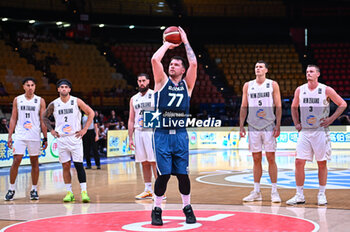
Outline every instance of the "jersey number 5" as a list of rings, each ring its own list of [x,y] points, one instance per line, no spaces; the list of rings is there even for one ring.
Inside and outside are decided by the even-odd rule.
[[[177,102],[176,107],[179,107],[181,103],[183,98],[183,94],[178,93],[180,94],[170,93],[169,92],[169,97],[170,95],[171,99],[168,104],[167,106],[169,106],[167,107],[171,106],[177,97],[179,98]]]

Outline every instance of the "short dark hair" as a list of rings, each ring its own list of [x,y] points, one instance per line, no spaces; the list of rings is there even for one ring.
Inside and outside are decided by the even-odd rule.
[[[320,70],[319,66],[318,66],[314,64],[310,64],[306,67],[309,68],[310,67],[314,67],[316,70],[317,71],[320,73]]]
[[[25,83],[29,81],[33,81],[34,83],[35,84],[36,84],[36,80],[32,77],[28,77],[26,78],[22,81],[22,85],[26,84]]]
[[[60,79],[56,84],[57,88],[61,86],[62,85],[68,85],[71,89],[72,87],[72,85],[70,81],[66,79]]]
[[[265,64],[265,66],[268,70],[269,66],[269,64],[263,60],[259,60],[255,63],[258,64],[256,63],[261,63]]]
[[[186,61],[183,57],[179,56],[173,56],[170,60],[170,62],[175,59],[176,60],[181,60],[182,62],[183,67],[187,70],[188,66]]]
[[[137,79],[141,76],[146,76],[144,77],[148,80],[150,80],[150,78],[148,74],[144,73],[140,73],[139,75],[138,73]]]

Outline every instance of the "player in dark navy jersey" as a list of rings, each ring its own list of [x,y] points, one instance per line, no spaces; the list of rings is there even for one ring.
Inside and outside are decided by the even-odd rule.
[[[183,29],[179,27],[181,38],[186,50],[189,66],[186,73],[186,62],[182,57],[176,56],[171,59],[169,65],[168,76],[164,71],[161,61],[168,49],[172,49],[180,45],[164,41],[163,45],[156,51],[152,58],[152,65],[155,82],[155,103],[156,109],[161,115],[160,128],[155,129],[153,143],[156,155],[157,167],[159,174],[155,184],[154,191],[155,195],[154,202],[154,208],[152,211],[152,225],[164,225],[160,214],[162,213],[161,204],[171,174],[176,176],[179,182],[179,190],[181,194],[183,205],[183,211],[186,217],[186,223],[196,223],[196,218],[190,204],[190,182],[188,174],[189,145],[187,132],[185,127],[186,125],[186,116],[189,112],[189,105],[190,97],[194,87],[197,75],[197,59],[190,45],[186,34]]]

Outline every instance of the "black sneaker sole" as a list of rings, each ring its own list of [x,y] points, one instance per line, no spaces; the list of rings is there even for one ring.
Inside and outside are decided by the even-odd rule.
[[[304,202],[298,202],[294,204],[287,204],[286,202],[286,204],[291,206],[296,205],[305,204],[305,200]]]
[[[162,226],[164,224],[162,223],[156,223],[152,222],[151,224],[157,226]]]
[[[196,220],[192,221],[186,221],[186,224],[195,224],[196,222]]]

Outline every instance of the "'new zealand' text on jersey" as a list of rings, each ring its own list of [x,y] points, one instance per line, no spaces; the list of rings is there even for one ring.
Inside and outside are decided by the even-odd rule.
[[[248,99],[248,107],[249,111],[247,121],[249,125],[257,129],[262,129],[274,123],[275,119],[274,111],[273,88],[273,81],[267,78],[260,86],[255,80],[249,81],[248,86],[248,93],[247,91]]]
[[[326,85],[319,83],[317,87],[311,91],[308,87],[307,83],[300,87],[299,100],[300,112],[301,116],[300,117],[302,128],[319,128],[320,120],[329,116],[329,102],[326,95]]]
[[[154,91],[150,89],[148,89],[148,90],[143,96],[140,92],[133,96],[132,99],[132,103],[134,110],[135,113],[134,128],[137,129],[143,128],[143,114],[145,110],[149,111],[153,111],[154,109]]]
[[[33,99],[27,100],[24,94],[17,97],[17,105],[18,117],[15,130],[15,139],[18,140],[37,141],[41,141],[40,109],[40,105],[41,97],[34,95]]]
[[[70,96],[69,100],[66,103],[62,102],[61,98],[57,98],[54,102],[54,107],[55,127],[55,131],[56,131],[62,136],[76,134],[74,133],[81,130],[81,114],[80,110],[78,106],[77,99],[76,97]]]
[[[172,82],[169,77],[167,83],[163,87],[163,88],[156,92],[154,96],[155,100],[155,108],[161,113],[161,117],[160,128],[167,129],[178,129],[182,128],[185,129],[187,116],[189,112],[190,102],[190,98],[188,92],[187,84],[185,80],[181,80],[177,85]]]

